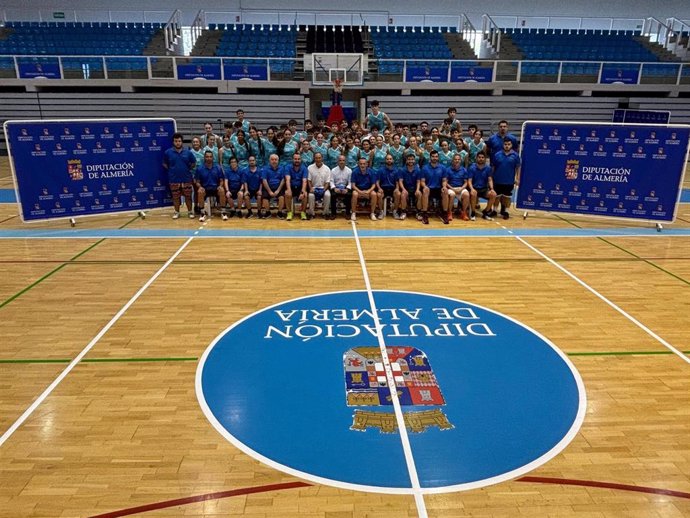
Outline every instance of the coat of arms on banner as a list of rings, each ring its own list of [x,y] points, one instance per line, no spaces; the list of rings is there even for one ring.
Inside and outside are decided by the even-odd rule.
[[[446,403],[427,357],[422,351],[414,347],[386,347],[390,362],[396,390],[401,406],[444,406]],[[347,351],[344,356],[344,365],[347,406],[392,406],[392,397],[383,362],[381,351],[378,347],[357,347]],[[395,413],[389,412],[362,410],[356,409],[353,418],[352,430],[363,431],[370,427],[377,428],[382,432],[389,433],[395,432],[397,428]],[[408,429],[413,432],[422,432],[432,426],[436,426],[441,430],[453,429],[452,425],[439,407],[428,410],[402,413]]]
[[[579,166],[579,160],[567,160],[565,168],[565,176],[567,180],[576,180],[578,176]]]
[[[77,159],[68,160],[68,173],[70,177],[73,181],[83,180],[84,176],[82,168],[82,161]]]

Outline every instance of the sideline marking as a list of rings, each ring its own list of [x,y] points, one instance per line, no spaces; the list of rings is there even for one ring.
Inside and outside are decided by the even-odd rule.
[[[303,482],[290,482],[285,483],[231,490],[205,494],[154,503],[120,510],[92,516],[91,518],[115,518],[173,507],[206,501],[238,496],[288,489],[310,487],[313,485]]]
[[[620,307],[590,286],[568,270],[522,238],[518,235],[512,234],[515,238],[568,276],[590,292],[629,320],[649,335],[671,351],[687,363],[690,364],[690,358],[684,354],[660,336],[639,321]],[[508,228],[497,222],[498,225],[509,232]]]
[[[271,491],[276,490],[313,487],[311,484],[302,482],[287,483],[239,489],[205,494],[148,504],[93,516],[90,518],[119,518],[125,516],[206,501]],[[669,496],[686,499],[690,499],[690,493],[644,486],[636,486],[627,484],[571,479],[565,479],[546,477],[525,476],[515,480],[517,482],[578,486],[602,489],[609,489]]]
[[[394,411],[409,474],[414,497],[418,512],[419,518],[427,518],[428,516],[410,443],[399,399],[397,393],[396,384],[389,359],[377,310],[363,253],[359,239],[355,222],[351,223],[363,276],[376,330],[376,335],[381,353],[389,390],[392,400]]]
[[[70,363],[62,372],[43,392],[32,404],[10,427],[0,438],[0,448],[13,434],[32,414],[36,409],[74,368],[81,360],[85,356],[141,295],[167,268],[174,260],[187,246],[194,238],[193,236],[188,239],[148,281],[143,285],[87,345]]]

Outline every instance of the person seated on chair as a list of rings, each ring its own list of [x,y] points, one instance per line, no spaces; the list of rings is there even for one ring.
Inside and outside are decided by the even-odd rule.
[[[251,205],[251,200],[253,197],[256,201],[257,212],[261,214],[262,196],[262,181],[261,170],[257,165],[257,158],[251,154],[247,162],[249,163],[248,167],[242,170],[242,175],[244,199],[244,203],[248,211],[245,217],[247,218],[253,218],[254,216]]]
[[[476,162],[470,166],[468,173],[470,176],[470,194],[472,199],[477,200],[482,197],[487,200],[486,206],[482,213],[482,218],[488,220],[492,220],[492,208],[496,195],[493,182],[492,174],[492,170],[490,166],[486,164],[486,153],[483,151],[479,151],[476,156]]]
[[[270,203],[274,198],[277,202],[278,212],[277,214],[280,219],[284,219],[285,215],[283,211],[285,206],[285,198],[284,194],[286,181],[283,169],[279,164],[279,158],[277,154],[271,154],[269,158],[269,163],[262,170],[262,178],[263,194],[262,198],[263,206],[263,210],[260,214],[261,219],[270,217]]]
[[[423,186],[422,213],[422,220],[424,224],[428,224],[428,208],[429,204],[435,201],[440,205],[442,222],[447,225],[449,221],[447,216],[448,208],[447,175],[446,168],[440,164],[438,151],[432,149],[429,154],[429,163],[424,166],[421,171],[421,182]]]
[[[450,222],[453,218],[453,207],[456,197],[458,201],[461,219],[464,221],[474,218],[473,206],[470,208],[471,195],[469,182],[470,176],[466,168],[463,166],[460,154],[455,154],[450,165],[447,169],[447,177],[448,187],[447,192],[449,197],[448,202],[448,209],[447,216]],[[477,203],[475,199],[472,203]]]
[[[300,202],[300,212],[302,221],[307,219],[306,210],[308,195],[307,183],[308,173],[306,166],[301,161],[301,156],[299,152],[294,152],[292,165],[284,168],[285,184],[285,200],[287,208],[287,220],[290,221],[293,217],[293,207],[292,205],[293,199]]]
[[[315,215],[315,202],[318,200],[323,200],[323,215],[324,219],[330,219],[331,200],[330,183],[331,169],[323,163],[323,157],[321,153],[314,154],[314,163],[308,166],[308,185],[309,189],[308,200],[308,215],[313,218]]]
[[[388,153],[385,157],[384,165],[376,171],[378,186],[381,197],[381,205],[383,206],[386,198],[390,198],[393,202],[393,212],[395,219],[401,219],[398,212],[400,204],[400,192],[397,188],[398,169],[394,165],[394,158],[392,154]]]
[[[413,203],[418,212],[421,208],[421,200],[422,194],[419,188],[419,181],[420,171],[417,165],[413,154],[408,154],[405,158],[406,162],[405,166],[399,169],[398,176],[398,184],[397,189],[400,193],[400,206],[399,213],[400,219],[405,219],[407,215],[407,209],[409,204]]]
[[[358,168],[353,172],[351,177],[352,191],[351,214],[351,220],[356,222],[356,211],[359,199],[366,199],[370,201],[370,218],[375,221],[377,220],[376,213],[380,198],[377,186],[376,176],[375,172],[368,167],[368,160],[362,156],[359,160]]]
[[[347,160],[345,154],[339,155],[337,167],[331,168],[329,183],[331,187],[331,196],[330,219],[335,219],[338,199],[342,199],[345,206],[345,212],[346,218],[350,218],[351,199],[352,195],[351,178],[352,172],[351,168],[346,165]]]
[[[206,213],[204,207],[206,199],[212,197],[216,197],[221,208],[222,219],[227,221],[227,215],[225,211],[226,200],[224,186],[224,174],[221,166],[214,164],[214,154],[209,150],[204,153],[204,163],[197,168],[195,174],[197,185],[197,205],[202,208],[199,221],[203,222],[211,215]]]
[[[244,187],[243,175],[238,163],[238,159],[233,155],[229,160],[229,166],[223,168],[224,178],[225,176],[224,185],[228,204],[230,208],[229,217],[233,217],[236,213],[241,218],[242,214],[241,210],[244,197],[243,185]],[[236,200],[236,209],[235,207]]]

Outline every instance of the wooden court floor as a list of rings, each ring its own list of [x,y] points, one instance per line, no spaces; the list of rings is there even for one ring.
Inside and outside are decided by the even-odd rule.
[[[44,239],[39,231],[71,231],[65,221],[22,225],[14,203],[0,204],[0,433],[0,517],[181,516],[249,516],[259,518],[305,518],[414,517],[421,515],[413,496],[366,493],[315,484],[272,469],[243,453],[220,436],[203,416],[195,392],[195,373],[200,355],[229,324],[266,306],[305,295],[341,290],[366,289],[352,226],[347,221],[212,220],[201,228],[196,220],[170,220],[170,211],[153,211],[145,220],[129,214],[82,219],[74,232]],[[505,221],[421,225],[414,221],[359,221],[357,230],[378,230],[382,235],[363,233],[360,242],[372,288],[416,291],[460,299],[499,311],[542,333],[566,353],[583,377],[588,399],[585,421],[575,439],[557,456],[522,478],[475,490],[423,496],[429,517],[690,517],[690,234],[672,234],[671,229],[690,229],[690,204],[683,204],[669,232],[619,235],[619,228],[645,228],[617,222],[539,214]],[[190,239],[158,233],[166,228],[199,232],[165,268],[166,263]],[[0,189],[11,188],[6,159],[1,158]],[[218,229],[249,229],[251,237],[214,235]],[[502,231],[496,235],[443,233],[464,228]],[[88,345],[93,346],[63,379],[61,374]],[[526,229],[544,229],[544,235],[514,237]],[[317,233],[337,229],[347,234],[325,238]],[[269,231],[298,230],[290,239]],[[381,237],[392,230],[410,231],[409,235]],[[56,379],[60,381],[48,395],[41,396]],[[675,354],[662,341],[682,352]],[[101,230],[115,231],[99,238]]]

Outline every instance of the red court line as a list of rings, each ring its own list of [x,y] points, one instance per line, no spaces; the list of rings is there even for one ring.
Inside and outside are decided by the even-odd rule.
[[[139,506],[89,517],[92,518],[117,518],[136,514],[205,501],[278,490],[308,487],[312,485],[304,482],[291,482],[286,483],[238,489],[188,497]],[[690,499],[690,493],[649,487],[596,481],[542,477],[526,476],[515,480],[518,482],[537,483],[564,485],[568,485],[628,491],[670,496],[686,499]]]
[[[690,499],[690,493],[649,487],[615,483],[570,479],[565,479],[546,477],[541,477],[525,476],[516,480],[522,482],[542,483],[551,484],[580,486],[598,488],[612,489],[637,492],[660,495],[671,496],[681,498]]]
[[[93,516],[90,518],[116,518],[126,516],[173,507],[206,501],[251,494],[287,489],[306,487],[310,487],[311,484],[300,482],[290,482],[286,483],[269,485],[231,490],[200,495],[154,503]]]

